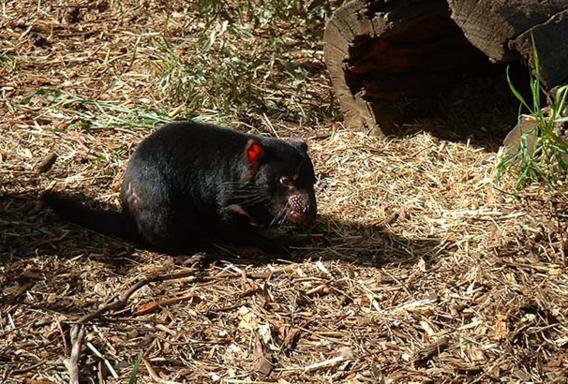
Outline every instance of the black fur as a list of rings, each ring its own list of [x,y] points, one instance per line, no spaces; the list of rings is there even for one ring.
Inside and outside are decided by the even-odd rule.
[[[122,212],[105,211],[87,208],[77,200],[59,192],[45,192],[43,198],[45,203],[66,219],[105,234],[114,235],[136,242],[142,242],[159,248],[180,250],[200,240],[222,240],[269,249],[271,243],[259,235],[254,228],[287,223],[310,225],[314,222],[317,208],[313,186],[315,181],[313,167],[304,142],[259,137],[212,125],[189,121],[167,124],[141,142],[129,162],[124,178],[121,192]]]

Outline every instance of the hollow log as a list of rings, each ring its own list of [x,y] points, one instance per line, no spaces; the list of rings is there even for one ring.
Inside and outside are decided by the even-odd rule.
[[[568,46],[561,37],[568,36],[568,0],[352,0],[338,8],[327,23],[324,36],[324,55],[335,93],[348,126],[378,133],[391,133],[403,122],[436,114],[440,99],[451,92],[467,76],[495,72],[494,64],[520,61],[529,66],[533,64],[530,38],[532,33],[539,51],[543,81],[546,88],[551,88],[568,80]]]
[[[531,35],[534,39],[536,48],[538,49],[542,82],[549,89],[561,84],[568,82],[568,18],[568,0],[448,0],[451,17],[463,32],[467,39],[493,62],[498,63],[520,61],[527,63],[534,70]]]

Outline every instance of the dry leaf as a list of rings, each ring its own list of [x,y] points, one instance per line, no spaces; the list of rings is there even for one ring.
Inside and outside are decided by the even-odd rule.
[[[509,334],[507,316],[502,314],[498,314],[496,319],[495,326],[494,338],[497,340],[502,340],[507,338]]]
[[[269,376],[273,369],[273,366],[270,360],[266,355],[263,350],[262,344],[259,337],[257,335],[255,343],[255,350],[253,356],[253,364],[252,371],[264,377]]]

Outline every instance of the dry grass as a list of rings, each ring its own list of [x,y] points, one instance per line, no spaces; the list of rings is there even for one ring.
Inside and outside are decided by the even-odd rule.
[[[332,103],[317,43],[301,41],[301,30],[291,37],[287,58],[310,71],[302,81],[304,115],[294,112],[295,81],[276,65],[259,84],[272,84],[259,93],[281,107],[242,119],[232,108],[220,112],[209,104],[194,112],[222,119],[257,124],[255,131],[307,137],[318,174],[319,225],[304,246],[296,248],[292,260],[275,259],[245,250],[218,251],[217,260],[203,271],[204,280],[182,279],[149,285],[134,294],[126,308],[89,323],[79,367],[85,382],[127,383],[138,353],[143,350],[147,364],[140,367],[139,384],[156,381],[245,383],[252,382],[305,383],[362,382],[413,383],[509,382],[564,383],[568,381],[568,281],[566,253],[567,195],[533,188],[518,196],[493,187],[495,153],[466,143],[442,141],[425,132],[383,141],[348,131],[319,113]],[[116,204],[121,172],[136,143],[149,132],[125,121],[108,129],[88,129],[77,124],[77,113],[94,110],[82,104],[49,109],[46,95],[33,98],[28,105],[18,104],[24,97],[44,86],[135,110],[175,114],[181,106],[159,90],[150,61],[155,52],[151,37],[159,36],[169,15],[170,38],[190,38],[205,26],[186,31],[189,17],[174,6],[159,2],[97,2],[85,7],[50,7],[34,1],[3,2],[1,25],[2,32],[0,157],[0,383],[61,383],[69,380],[62,359],[70,354],[69,324],[124,292],[143,277],[186,270],[170,256],[143,250],[64,223],[38,206],[37,193],[56,183],[109,204]],[[51,171],[37,174],[37,165],[52,152],[59,156]],[[262,357],[271,361],[274,370],[267,378],[260,375]],[[311,366],[335,357],[341,352],[347,359],[318,368]],[[100,110],[93,115],[99,122],[120,113]],[[162,303],[153,313],[137,314],[146,304]],[[303,124],[293,125],[286,118],[299,119]],[[166,300],[181,297],[176,304]]]

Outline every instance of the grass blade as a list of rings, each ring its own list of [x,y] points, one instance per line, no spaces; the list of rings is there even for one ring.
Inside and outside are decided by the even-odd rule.
[[[510,77],[509,68],[507,65],[506,72],[506,76],[509,87],[514,96],[518,99],[523,106],[528,110],[532,112],[530,107],[528,105],[524,98],[521,94],[515,87]]]
[[[129,379],[128,384],[135,384],[137,383],[137,379],[140,366],[142,362],[143,357],[144,355],[142,350],[138,354],[134,364],[132,372]]]

